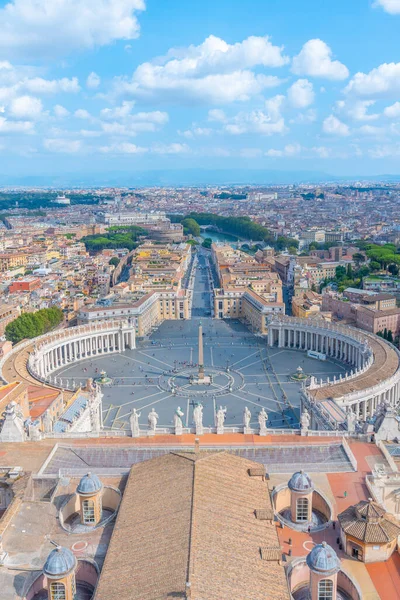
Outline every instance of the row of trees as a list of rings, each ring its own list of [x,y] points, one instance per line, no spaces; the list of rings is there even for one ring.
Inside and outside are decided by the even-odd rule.
[[[6,339],[14,343],[17,343],[24,339],[30,339],[48,332],[60,324],[63,320],[64,316],[62,310],[57,307],[50,308],[42,309],[32,313],[24,313],[8,324],[5,329],[5,333]]]
[[[377,335],[390,342],[393,343],[394,339],[393,338],[393,334],[391,330],[386,328],[385,328],[383,332],[381,331],[377,333]]]
[[[185,228],[198,232],[191,235],[200,235],[200,226],[197,230],[197,226],[204,225],[212,226],[220,230],[225,233],[241,238],[264,242],[279,250],[289,247],[296,249],[298,248],[298,241],[294,239],[280,236],[276,239],[274,235],[265,227],[254,222],[248,217],[226,217],[210,213],[191,213],[187,216],[179,215],[168,215],[173,222],[181,222]]]
[[[137,239],[141,236],[147,233],[143,228],[135,226],[130,226],[128,227],[110,227],[106,233],[87,236],[81,240],[85,245],[86,250],[92,254],[102,251],[104,249],[108,249],[127,248],[131,250],[137,247]]]

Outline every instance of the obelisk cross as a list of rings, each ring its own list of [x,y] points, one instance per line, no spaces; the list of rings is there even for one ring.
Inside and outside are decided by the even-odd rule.
[[[198,359],[198,367],[199,365],[198,377],[200,380],[204,379],[204,364],[203,343],[203,337],[202,324],[200,320],[199,331],[198,352],[199,352]]]

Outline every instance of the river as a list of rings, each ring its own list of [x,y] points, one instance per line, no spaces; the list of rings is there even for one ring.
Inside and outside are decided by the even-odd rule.
[[[232,235],[218,232],[217,231],[209,230],[202,230],[201,233],[201,237],[206,238],[210,238],[214,242],[225,242],[232,245],[236,243],[238,238]]]

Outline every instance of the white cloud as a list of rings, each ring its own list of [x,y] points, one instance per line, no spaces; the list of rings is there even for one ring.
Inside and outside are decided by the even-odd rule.
[[[330,156],[330,151],[327,147],[321,146],[317,147],[313,147],[312,150],[318,157],[323,158],[329,158]]]
[[[0,49],[6,50],[7,54],[29,57],[34,55],[45,56],[64,55],[73,51],[109,44],[120,39],[128,40],[137,37],[139,33],[139,27],[136,16],[137,11],[145,10],[145,0],[12,0],[0,10]]]
[[[353,94],[366,97],[366,96],[373,97],[397,95],[400,93],[400,63],[385,63],[367,73],[357,72],[346,87],[344,92]]]
[[[171,49],[166,56],[151,62],[142,63],[135,71],[131,80],[116,79],[116,93],[128,93],[134,96],[159,101],[173,98],[182,102],[192,101],[221,103],[237,101],[244,101],[268,88],[278,85],[280,81],[278,77],[262,74],[255,74],[250,69],[257,66],[270,67],[281,67],[289,61],[282,53],[282,48],[272,45],[268,37],[250,37],[240,43],[230,44],[215,36],[209,36],[201,45],[180,49]]]
[[[400,14],[400,0],[376,0],[375,5],[378,6],[382,7],[387,13],[394,15]]]
[[[44,147],[51,152],[72,154],[76,153],[80,151],[82,146],[81,141],[77,140],[62,139],[58,138],[54,138],[52,139],[45,139],[43,143]]]
[[[335,80],[342,80],[347,78],[349,74],[347,67],[337,60],[332,60],[332,50],[326,43],[319,39],[312,39],[304,44],[299,54],[293,58],[292,67],[292,72],[298,75],[306,75],[314,77],[320,77]]]
[[[391,119],[394,119],[400,117],[400,102],[395,102],[394,104],[385,108],[383,112],[385,116]]]
[[[123,143],[113,144],[109,146],[104,146],[100,148],[101,153],[122,154],[139,154],[147,152],[149,150],[144,147],[135,146],[137,145],[130,143],[127,142]]]
[[[226,120],[226,116],[224,111],[220,109],[212,109],[208,111],[208,120],[210,121],[223,122]]]
[[[313,109],[309,109],[303,113],[300,113],[290,120],[290,123],[302,124],[306,124],[314,122],[317,120],[317,111]]]
[[[368,153],[370,157],[379,159],[383,158],[396,157],[400,157],[400,144],[396,144],[392,145],[377,146],[368,150]]]
[[[79,119],[88,120],[92,118],[89,112],[85,109],[77,109],[74,113],[74,117]]]
[[[265,110],[254,110],[250,112],[241,112],[231,119],[226,122],[224,128],[226,132],[234,135],[238,135],[248,133],[257,133],[269,136],[275,134],[282,134],[287,131],[284,120],[281,114],[281,109],[285,99],[284,95],[279,95],[265,101]]]
[[[338,118],[333,115],[328,116],[323,122],[323,129],[324,133],[331,135],[344,137],[349,135],[349,127],[345,123],[341,122]]]
[[[105,119],[113,119],[117,120],[122,119],[126,117],[130,114],[132,110],[134,105],[134,101],[124,101],[121,106],[118,106],[114,108],[106,108],[101,110],[101,117]]]
[[[34,124],[30,121],[10,121],[3,117],[0,117],[0,134],[5,133],[25,133],[30,134],[34,132]]]
[[[101,79],[99,75],[94,72],[91,72],[87,78],[86,82],[86,86],[90,89],[97,89],[101,83]]]
[[[289,88],[288,93],[288,99],[291,105],[297,108],[305,108],[311,105],[314,101],[315,96],[312,83],[305,79],[299,79]]]
[[[134,136],[142,132],[155,132],[168,122],[169,118],[168,113],[160,111],[140,112],[133,114],[129,114],[129,110],[124,111],[122,107],[115,109],[105,109],[101,112],[101,116],[106,119],[114,118],[114,120],[102,120],[101,125],[104,132],[113,135],[117,135]]]
[[[64,118],[70,115],[69,111],[66,108],[61,105],[55,105],[53,110],[56,117],[60,118]]]
[[[184,154],[190,152],[190,148],[186,144],[176,143],[169,144],[155,144],[152,148],[152,152],[159,154]]]
[[[356,121],[370,121],[378,119],[380,115],[376,113],[369,114],[367,109],[375,104],[375,100],[359,100],[353,101],[345,100],[341,100],[336,102],[335,109],[339,112],[345,114],[347,117]]]
[[[193,139],[194,137],[203,136],[208,136],[212,134],[213,130],[213,129],[209,128],[199,127],[192,127],[194,128],[188,130],[182,131],[178,131],[179,134],[189,139]]]
[[[20,86],[33,93],[41,94],[52,93],[77,93],[80,89],[78,79],[74,77],[70,79],[66,78],[55,80],[49,80],[39,77],[22,80]]]
[[[9,110],[10,114],[14,117],[20,119],[24,119],[33,120],[38,118],[42,115],[43,107],[41,100],[37,98],[31,96],[25,95],[26,96],[21,96],[12,100]]]
[[[374,137],[378,137],[385,136],[387,135],[387,131],[384,127],[380,127],[369,125],[363,125],[358,129],[358,133],[365,136]]]
[[[270,149],[265,152],[265,155],[271,157],[290,157],[296,155],[300,153],[302,149],[299,143],[293,143],[292,144],[288,144],[281,150],[274,149]]]

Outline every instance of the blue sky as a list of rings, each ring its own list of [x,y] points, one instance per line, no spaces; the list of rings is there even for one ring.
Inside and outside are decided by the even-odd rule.
[[[400,173],[400,47],[397,39],[400,25],[400,0],[212,0],[16,0],[0,3],[0,175],[125,172],[155,169],[255,169],[320,172],[349,176]]]

